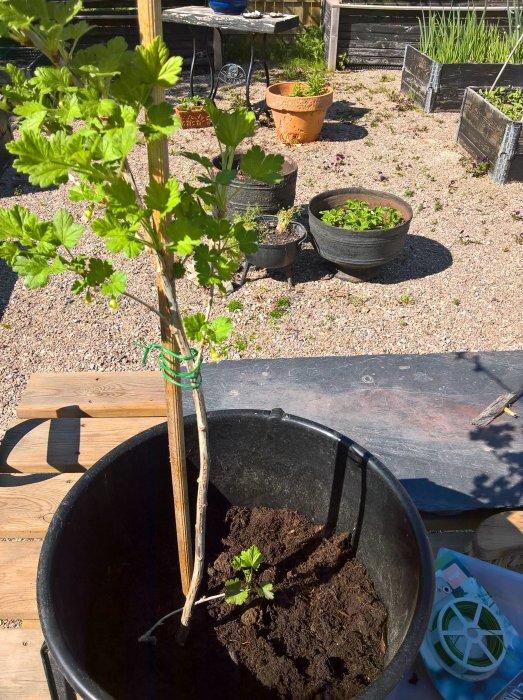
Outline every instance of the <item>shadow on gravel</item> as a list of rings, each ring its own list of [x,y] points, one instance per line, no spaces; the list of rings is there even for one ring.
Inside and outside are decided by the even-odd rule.
[[[0,259],[0,322],[2,319],[18,276],[11,269],[4,260]]]
[[[41,192],[50,191],[58,189],[55,185],[45,188],[40,187],[29,183],[28,176],[17,172],[10,163],[5,169],[0,180],[0,198],[8,198],[14,196],[18,196]]]
[[[392,284],[425,277],[441,272],[449,267],[453,261],[451,252],[439,242],[423,236],[409,234],[402,252],[398,257],[383,267],[377,275],[369,281],[380,284]]]
[[[337,121],[325,121],[321,133],[321,141],[340,142],[346,142],[364,139],[369,134],[365,127],[352,123],[348,123]]]

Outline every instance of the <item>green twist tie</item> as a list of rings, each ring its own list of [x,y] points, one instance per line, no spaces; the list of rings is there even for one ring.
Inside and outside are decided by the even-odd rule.
[[[165,380],[184,389],[196,389],[200,388],[202,381],[200,370],[201,369],[202,359],[198,362],[192,370],[185,372],[178,372],[174,370],[175,360],[182,362],[195,361],[198,355],[197,349],[192,348],[189,356],[180,355],[166,348],[159,343],[144,344],[136,343],[137,347],[144,348],[145,351],[142,358],[142,365],[146,365],[150,351],[154,349],[159,351],[157,358],[161,373]],[[178,381],[176,379],[189,380],[189,382],[185,381]]]

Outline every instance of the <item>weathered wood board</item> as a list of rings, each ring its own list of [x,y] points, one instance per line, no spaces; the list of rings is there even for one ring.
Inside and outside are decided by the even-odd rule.
[[[0,619],[38,619],[36,600],[36,576],[38,561],[41,545],[41,540],[33,541],[0,541]]]
[[[419,51],[415,46],[407,45],[405,52],[402,73],[401,91],[412,96],[416,103],[423,107],[426,112],[447,111],[459,111],[462,105],[464,93],[468,86],[479,85],[491,85],[497,76],[502,66],[501,64],[476,64],[472,63],[440,64]],[[523,66],[519,64],[508,64],[499,81],[499,86],[518,85],[523,85]]]
[[[163,380],[159,372],[113,372],[109,373],[84,372],[76,373],[40,373],[31,376],[27,387],[17,408],[17,418],[89,417],[98,417],[166,416],[166,412]]]
[[[30,475],[14,475],[0,474],[0,538],[40,538],[44,536],[54,513],[57,507],[69,490],[79,480],[80,475],[61,474],[52,476]]]
[[[5,700],[49,700],[50,697],[43,666],[40,657],[40,649],[43,642],[42,630],[38,629],[0,629],[0,699]]]
[[[494,181],[501,184],[510,181],[523,181],[523,136],[522,123],[511,120],[481,96],[476,88],[468,87],[465,93],[458,129],[457,142],[469,155],[478,160],[487,158],[491,165],[489,174]],[[519,82],[523,84],[523,74]]]
[[[271,409],[279,406],[286,412],[312,419],[338,430],[363,445],[383,461],[403,483],[420,509],[430,513],[450,513],[486,509],[523,507],[523,426],[505,414],[483,430],[471,426],[472,419],[501,393],[520,386],[523,378],[523,351],[487,353],[449,353],[426,355],[390,355],[233,361],[204,365],[203,373],[208,409],[249,408]],[[45,415],[62,415],[66,406],[68,415],[88,411],[97,415],[125,409],[125,394],[132,411],[134,393],[141,409],[154,416],[164,413],[162,380],[159,373],[133,373],[126,390],[126,374],[90,373],[98,378],[86,401],[81,394],[87,374],[67,374],[67,382],[54,379],[53,391],[46,384],[45,374],[32,377],[21,405],[25,411],[43,410]],[[190,396],[184,394],[185,412],[193,412]],[[496,488],[502,479],[505,488]],[[516,413],[520,402],[513,405]]]
[[[9,427],[0,447],[0,471],[31,473],[80,472],[91,467],[97,460],[124,441],[137,434],[164,421],[163,417],[136,416],[124,418],[66,418],[18,420]]]

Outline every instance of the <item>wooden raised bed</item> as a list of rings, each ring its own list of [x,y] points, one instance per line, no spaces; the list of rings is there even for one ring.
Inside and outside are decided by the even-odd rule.
[[[323,7],[323,19],[325,50],[325,56],[329,69],[336,69],[339,57],[347,54],[349,66],[371,65],[398,68],[402,67],[406,45],[419,43],[419,21],[424,13],[431,11],[449,12],[459,8],[469,11],[486,12],[488,18],[503,25],[506,20],[505,0],[489,0],[489,6],[466,7],[467,2],[463,0],[438,0],[430,3],[417,0],[371,0],[367,2],[344,2],[340,0],[325,0]]]
[[[477,159],[487,158],[491,165],[489,173],[493,181],[501,184],[511,181],[523,181],[523,144],[522,121],[517,122],[510,119],[481,96],[477,90],[485,88],[468,87],[465,93],[460,118],[457,137],[457,142],[468,154]],[[523,76],[519,76],[519,85],[521,85]]]
[[[406,94],[411,95],[414,101],[428,113],[438,111],[460,111],[466,87],[473,85],[491,85],[502,68],[502,64],[480,64],[468,63],[442,64],[433,60],[410,44],[406,46],[402,74],[401,91]],[[523,70],[522,64],[508,64],[501,78],[498,82],[498,86],[521,85]]]

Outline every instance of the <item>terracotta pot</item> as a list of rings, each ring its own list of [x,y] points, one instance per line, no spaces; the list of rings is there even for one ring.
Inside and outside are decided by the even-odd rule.
[[[266,104],[272,111],[278,138],[285,143],[302,143],[316,141],[320,134],[327,110],[333,102],[333,90],[330,86],[325,93],[319,96],[311,97],[292,97],[291,93],[296,82],[282,82],[269,86],[266,91]]]
[[[181,121],[181,126],[183,129],[198,128],[205,128],[211,125],[210,117],[207,111],[202,107],[194,108],[190,110],[186,110],[176,107],[175,110],[177,115]]]

